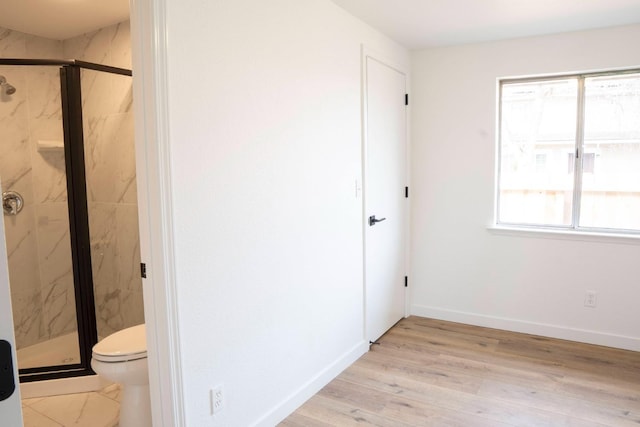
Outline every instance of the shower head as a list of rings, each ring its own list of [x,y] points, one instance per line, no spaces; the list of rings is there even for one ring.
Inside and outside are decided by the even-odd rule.
[[[2,91],[7,95],[11,95],[15,93],[16,92],[16,88],[7,82],[5,77],[1,75],[0,76],[0,87],[2,87]]]

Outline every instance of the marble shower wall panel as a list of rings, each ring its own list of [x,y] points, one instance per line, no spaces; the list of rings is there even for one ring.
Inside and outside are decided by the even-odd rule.
[[[69,279],[63,277],[57,272],[55,278],[48,275],[46,265],[40,263],[47,260],[47,255],[43,255],[43,248],[56,246],[47,236],[55,236],[58,242],[61,237],[60,223],[67,223],[65,202],[65,213],[59,213],[55,228],[56,233],[51,233],[46,222],[42,222],[41,211],[49,203],[66,201],[66,187],[64,175],[64,160],[61,154],[50,153],[48,158],[42,157],[36,150],[37,139],[61,139],[62,131],[59,86],[57,67],[16,67],[2,66],[0,72],[18,90],[12,96],[0,95],[0,175],[3,190],[17,190],[24,198],[25,206],[18,216],[4,216],[9,258],[9,270],[14,320],[16,327],[16,345],[20,348],[46,340],[68,330],[70,326],[60,327],[63,322],[69,324],[69,309],[74,310],[73,300],[69,307],[64,307],[60,304],[44,307],[49,300],[61,301],[59,295],[68,293]],[[0,53],[3,57],[26,58],[60,58],[62,54],[62,42],[45,39],[6,29],[0,27]],[[59,266],[70,265],[70,250],[59,249],[54,261]],[[68,224],[66,238],[68,248]]]
[[[131,112],[92,116],[87,113],[85,131],[85,161],[87,169],[87,182],[90,216],[90,233],[92,245],[93,273],[99,336],[103,337],[123,328],[141,323],[144,319],[141,301],[141,280],[139,274],[139,236],[137,218],[135,160],[133,133],[133,117]]]
[[[2,155],[0,159],[0,175],[3,186],[3,191],[12,190],[20,192],[26,200],[32,202],[33,198],[31,156],[29,141],[28,110],[26,91],[20,89],[24,88],[25,80],[18,67],[1,66],[0,73],[19,89],[12,96],[0,95],[0,147]]]
[[[142,298],[142,285],[139,273],[140,254],[137,215],[137,199],[131,77],[88,70],[83,70],[81,76],[83,99],[83,120],[85,143],[85,158],[94,286],[98,332],[99,337],[104,337],[123,328],[144,322]],[[97,62],[124,68],[131,68],[129,23],[125,22],[65,41],[65,55],[86,61]]]
[[[42,316],[44,331],[44,339],[51,339],[76,330],[75,299],[71,255],[64,149],[38,150],[38,140],[63,140],[59,67],[31,67],[26,70],[28,82],[27,90],[30,103],[33,107],[29,109],[30,141],[33,168],[34,200],[36,211],[41,290],[43,307]],[[48,46],[45,42],[40,47]]]
[[[33,160],[35,201],[40,204],[47,203],[66,202],[66,181],[64,152],[62,148],[42,151],[38,151],[38,140],[50,140],[63,141],[60,88],[59,67],[25,67],[25,72],[28,80],[29,117],[31,153]]]
[[[131,69],[130,27],[127,21],[64,41],[64,53],[66,57],[124,68]],[[82,72],[83,113],[94,117],[99,116],[105,116],[120,112],[132,111],[131,84],[131,78],[98,72]]]
[[[39,276],[37,239],[35,230],[34,207],[26,205],[18,216],[5,217],[5,227],[12,301],[16,340],[16,347],[20,348],[40,342],[44,335],[44,326],[42,316],[43,311],[41,285]]]
[[[44,203],[37,206],[38,213],[37,226],[39,241],[39,260],[43,305],[43,321],[46,337],[53,338],[73,331],[77,329],[73,275],[70,253],[71,253],[68,218],[68,208],[66,202],[60,203]]]
[[[85,128],[85,162],[87,170],[87,192],[89,202],[102,203],[136,203],[137,196],[136,189],[135,159],[133,135],[133,117],[131,113],[87,117]]]
[[[0,27],[0,57],[7,58],[23,58],[27,56],[26,48],[27,40],[30,36],[24,33],[19,32]]]
[[[64,57],[76,59],[124,68],[131,69],[130,26],[128,20],[121,23],[75,37],[64,41],[63,51]]]
[[[116,206],[112,203],[99,203],[91,202],[89,206],[89,220],[92,262],[92,269],[96,307],[96,317],[99,337],[104,337],[124,327],[124,321],[121,308],[122,291],[117,283],[117,229]]]
[[[25,205],[19,216],[4,216],[5,227],[14,322],[16,335],[16,344],[17,348],[39,342],[43,332],[41,293],[37,260],[37,238],[35,230],[35,213],[33,203],[32,169],[29,146],[28,108],[25,90],[18,90],[13,96],[0,95],[0,173],[0,180],[2,184],[2,191],[17,191],[24,197]],[[3,55],[21,56],[26,54],[25,35],[2,29],[0,33],[0,50]],[[20,89],[24,89],[25,79],[18,67],[2,66],[0,71],[13,85]]]
[[[118,229],[117,242],[119,250],[117,256],[117,270],[118,278],[117,282],[125,294],[122,303],[122,312],[124,324],[130,326],[144,323],[143,301],[142,294],[142,285],[140,275],[140,249],[139,240],[138,209],[137,204],[129,203],[119,203],[116,208],[116,221]]]

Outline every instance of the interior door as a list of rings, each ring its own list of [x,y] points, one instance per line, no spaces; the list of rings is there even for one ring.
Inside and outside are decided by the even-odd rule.
[[[0,220],[0,420],[0,424],[10,426],[23,426],[22,420],[21,405],[15,348],[14,327],[12,315],[7,256],[5,241],[4,223]]]
[[[407,220],[405,187],[407,174],[406,163],[406,107],[405,103],[406,75],[383,62],[366,56],[366,89],[365,116],[366,123],[365,160],[365,294],[366,338],[374,342],[405,315],[405,233]]]

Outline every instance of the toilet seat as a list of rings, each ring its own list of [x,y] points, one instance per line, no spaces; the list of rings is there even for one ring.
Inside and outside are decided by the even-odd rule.
[[[92,358],[98,361],[108,363],[113,363],[130,361],[147,358],[146,335],[145,325],[141,324],[136,326],[124,329],[109,336],[96,344],[92,350]]]

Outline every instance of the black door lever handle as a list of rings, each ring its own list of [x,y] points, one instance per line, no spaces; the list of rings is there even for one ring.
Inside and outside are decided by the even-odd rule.
[[[372,226],[379,222],[386,220],[386,218],[376,219],[375,215],[373,215],[369,217],[369,225]]]

